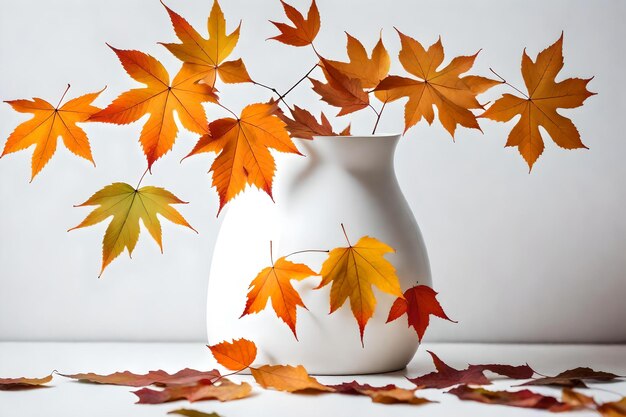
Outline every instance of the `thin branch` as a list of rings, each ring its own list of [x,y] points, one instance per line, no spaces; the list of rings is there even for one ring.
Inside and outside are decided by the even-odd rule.
[[[303,81],[308,77],[315,68],[317,68],[318,64],[317,63],[302,77],[290,88],[283,94],[282,95],[281,94],[279,98],[283,98],[287,95]]]
[[[501,82],[507,85],[515,90],[521,94],[528,99],[530,99],[528,95],[508,82],[491,68],[489,68],[491,72],[499,78],[500,78]]]
[[[372,133],[372,135],[376,133],[376,130],[378,126],[381,116],[385,108],[387,101],[384,101],[380,111],[377,116],[377,117]]]
[[[55,108],[56,109],[58,109],[65,96],[70,88],[70,84],[68,83],[66,88],[57,105]]]
[[[142,175],[135,188],[136,192],[138,190],[144,178],[149,171],[149,168],[146,168],[146,169]]]

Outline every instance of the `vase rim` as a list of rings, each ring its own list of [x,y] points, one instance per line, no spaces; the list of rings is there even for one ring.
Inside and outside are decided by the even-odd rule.
[[[334,135],[330,136],[318,135],[314,135],[312,139],[317,140],[321,139],[324,140],[347,140],[362,139],[366,140],[377,139],[395,139],[401,136],[401,133],[377,133],[375,134],[351,135]]]

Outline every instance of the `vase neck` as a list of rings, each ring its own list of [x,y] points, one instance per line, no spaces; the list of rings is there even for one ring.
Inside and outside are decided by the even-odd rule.
[[[296,139],[297,144],[302,153],[307,157],[307,162],[314,164],[329,164],[336,165],[349,170],[368,171],[393,170],[394,154],[400,135],[374,135],[370,136],[317,136],[312,140]]]

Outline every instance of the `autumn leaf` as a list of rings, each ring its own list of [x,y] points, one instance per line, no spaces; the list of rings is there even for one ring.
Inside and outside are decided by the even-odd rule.
[[[240,371],[250,366],[251,363],[255,360],[257,352],[257,348],[254,342],[242,338],[230,342],[224,341],[218,344],[208,346],[217,362],[226,368],[233,371]]]
[[[492,382],[484,375],[484,371],[489,371],[515,379],[526,379],[532,377],[534,371],[527,365],[516,366],[492,364],[476,365],[469,365],[467,369],[459,370],[451,367],[443,362],[437,355],[430,351],[426,351],[432,356],[436,371],[419,377],[411,378],[407,379],[420,388],[435,388],[440,389],[459,384],[478,385],[488,385]]]
[[[362,384],[355,381],[334,385],[328,385],[337,392],[341,394],[369,396],[373,402],[386,404],[403,403],[418,405],[433,402],[427,399],[415,396],[416,389],[408,389],[400,388],[392,384],[378,387],[367,384]]]
[[[178,410],[173,410],[167,413],[169,414],[173,414],[180,415],[188,417],[220,417],[220,415],[216,413],[205,413],[200,411],[189,409],[176,409]]]
[[[105,268],[126,248],[131,256],[138,240],[140,229],[139,223],[140,219],[163,252],[161,224],[157,214],[176,224],[185,226],[195,231],[171,204],[187,204],[170,192],[162,188],[151,186],[147,186],[137,189],[125,183],[114,183],[105,187],[94,194],[87,201],[75,207],[98,206],[81,223],[70,230],[86,227],[99,223],[112,216],[113,218],[106,230],[103,241],[103,251],[101,275]]]
[[[555,376],[538,378],[520,385],[527,386],[551,386],[588,388],[584,381],[595,381],[608,382],[620,377],[617,374],[601,371],[596,371],[587,367],[581,367],[564,371]]]
[[[218,215],[226,204],[249,184],[258,187],[272,197],[272,186],[275,169],[275,161],[269,150],[270,148],[282,152],[300,154],[285,129],[285,124],[275,114],[275,104],[256,103],[246,106],[238,119],[230,118],[224,118],[213,121],[210,125],[210,133],[202,136],[188,156],[206,152],[214,152],[218,154],[211,167],[213,175],[213,185],[217,189],[220,201]]]
[[[391,60],[381,38],[380,38],[369,56],[361,42],[346,32],[347,38],[347,50],[349,62],[343,62],[328,60],[334,68],[346,76],[350,78],[359,80],[363,89],[373,89],[387,76],[390,68]],[[376,91],[375,96],[381,101],[386,102],[388,98],[386,92],[382,91]]]
[[[591,79],[569,78],[559,82],[555,80],[563,65],[563,55],[562,51],[563,33],[560,38],[553,44],[538,54],[534,63],[524,50],[522,57],[521,70],[528,93],[523,98],[510,94],[505,94],[490,106],[480,117],[502,122],[506,122],[517,116],[521,116],[509,135],[506,143],[506,147],[516,147],[531,169],[544,149],[544,141],[538,126],[543,127],[555,143],[563,149],[587,148],[582,142],[578,130],[570,119],[559,114],[557,110],[581,107],[587,98],[595,94],[587,90],[587,85]]]
[[[320,15],[315,0],[312,0],[306,19],[298,10],[281,0],[285,13],[294,26],[289,26],[288,24],[271,21],[281,33],[271,38],[285,44],[300,47],[312,44],[318,33],[320,28]]]
[[[137,404],[157,404],[184,399],[193,402],[203,400],[218,400],[222,402],[230,401],[247,397],[251,391],[251,385],[245,382],[238,384],[226,379],[221,379],[219,383],[213,384],[206,381],[199,381],[197,384],[168,387],[161,390],[157,390],[146,388],[133,392],[138,398]]]
[[[264,268],[254,279],[250,285],[245,308],[241,316],[259,312],[265,309],[268,299],[271,298],[272,306],[278,317],[286,323],[293,333],[297,341],[296,324],[297,316],[296,307],[299,306],[306,308],[300,296],[291,284],[291,280],[295,280],[300,281],[306,278],[317,274],[306,265],[299,263],[297,264],[289,261],[284,257],[280,257],[272,266]]]
[[[291,117],[287,116],[279,107],[276,107],[276,116],[278,117],[284,122],[289,133],[292,138],[311,139],[316,135],[323,136],[332,136],[336,135],[333,131],[331,124],[323,112],[321,112],[320,118],[320,122],[308,111],[295,105],[293,109],[289,109]]]
[[[100,384],[129,386],[134,387],[142,387],[151,385],[164,386],[175,386],[193,384],[199,381],[210,381],[219,378],[220,374],[218,370],[202,371],[186,368],[173,374],[170,374],[164,370],[151,371],[145,374],[138,374],[127,371],[114,373],[107,375],[99,375],[94,373],[60,374],[62,376],[84,382]]]
[[[395,250],[386,244],[374,238],[367,236],[361,237],[353,247],[345,234],[349,247],[341,247],[331,250],[327,260],[323,263],[321,271],[322,280],[316,290],[332,283],[330,294],[330,314],[342,306],[349,297],[351,309],[359,327],[362,345],[364,329],[369,319],[373,316],[376,304],[376,299],[372,290],[373,285],[381,291],[395,296],[402,297],[402,293],[395,269],[391,263],[384,258],[384,254],[396,252]]]
[[[16,100],[4,101],[20,113],[31,113],[33,117],[17,126],[7,139],[1,157],[30,147],[35,145],[31,163],[31,182],[56,152],[58,136],[61,137],[66,148],[76,155],[88,160],[95,165],[87,135],[76,123],[87,122],[91,115],[101,110],[91,104],[99,95],[102,91],[87,94],[70,100],[61,106],[62,101],[69,85],[56,107],[41,98],[34,98],[30,100]]]
[[[588,396],[581,393],[573,390],[569,388],[564,388],[562,395],[562,401],[567,404],[575,408],[590,408],[595,409],[597,405],[593,397]]]
[[[443,310],[436,298],[437,292],[428,286],[424,285],[417,285],[405,291],[404,298],[401,297],[397,298],[392,306],[388,316],[387,323],[395,320],[405,314],[407,314],[408,326],[413,327],[417,334],[420,343],[429,324],[429,318],[431,314],[441,318],[456,323],[456,321],[450,319]]]
[[[203,82],[212,87],[214,86],[218,75],[223,82],[230,83],[252,82],[244,63],[241,59],[224,62],[234,49],[239,39],[240,25],[230,34],[226,34],[226,24],[223,13],[217,0],[215,0],[207,22],[209,37],[205,39],[183,18],[164,4],[169,15],[175,32],[182,43],[160,43],[180,60],[186,63],[194,64],[194,69],[199,77]]]
[[[481,130],[471,109],[483,109],[475,97],[500,82],[477,76],[460,76],[471,69],[478,54],[456,57],[446,66],[438,70],[444,60],[444,51],[440,38],[426,50],[418,41],[398,31],[401,41],[400,62],[406,71],[419,79],[415,79],[398,76],[388,76],[376,87],[376,91],[386,91],[389,95],[388,100],[392,101],[404,97],[409,97],[405,107],[405,132],[423,118],[431,125],[434,119],[433,107],[437,108],[439,120],[447,131],[454,137],[457,125]]]
[[[256,382],[264,388],[272,388],[279,391],[294,392],[308,391],[309,392],[333,392],[334,389],[319,383],[316,379],[310,376],[304,367],[300,365],[296,367],[285,365],[265,365],[257,368],[251,368],[251,372]]]
[[[322,100],[333,106],[341,108],[337,116],[345,115],[360,110],[369,106],[369,96],[364,90],[360,80],[355,78],[351,78],[335,67],[333,63],[321,57],[320,58],[321,65],[327,81],[326,84],[310,77],[309,79],[313,85],[313,90],[320,95]]]
[[[476,401],[483,403],[535,409],[540,409],[555,412],[560,412],[572,410],[572,406],[562,402],[553,397],[544,395],[527,390],[516,391],[512,392],[508,391],[492,391],[481,388],[472,388],[466,385],[461,385],[447,392],[456,396],[462,400]]]
[[[137,121],[146,114],[151,114],[141,132],[140,139],[149,167],[173,147],[178,130],[174,117],[175,111],[181,123],[189,131],[200,134],[208,134],[210,130],[202,102],[217,102],[217,97],[211,86],[197,83],[197,71],[194,64],[184,64],[171,83],[167,71],[159,61],[147,54],[138,51],[117,49],[109,46],[116,54],[127,73],[135,80],[147,86],[143,88],[132,89],[120,95],[103,110],[92,115],[88,120],[118,124],[127,124]]]
[[[619,401],[612,402],[608,402],[601,405],[597,408],[598,412],[604,417],[626,417],[626,397],[622,397]]]
[[[0,378],[0,391],[5,390],[22,390],[38,388],[44,387],[44,385],[51,381],[53,377],[51,373],[50,375],[40,378],[26,378],[22,377],[18,378]]]

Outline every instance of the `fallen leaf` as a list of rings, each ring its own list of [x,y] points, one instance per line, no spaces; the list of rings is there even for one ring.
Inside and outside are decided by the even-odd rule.
[[[465,385],[461,385],[447,392],[456,396],[462,400],[476,401],[487,404],[493,404],[525,408],[540,409],[555,412],[569,411],[573,409],[571,405],[561,402],[553,397],[535,393],[529,390],[524,390],[511,392],[507,391],[490,391],[483,388],[472,388]]]
[[[588,408],[595,409],[597,404],[596,404],[595,400],[591,397],[575,391],[569,388],[564,388],[562,395],[562,402],[566,403],[574,408]]]
[[[581,106],[588,97],[595,94],[587,90],[587,85],[591,79],[568,78],[557,83],[555,79],[563,66],[563,55],[562,50],[563,34],[555,43],[538,54],[535,62],[523,51],[521,70],[528,93],[524,98],[509,94],[505,94],[490,106],[480,117],[502,122],[506,122],[519,115],[521,117],[511,131],[506,142],[507,147],[516,147],[531,169],[533,165],[544,150],[544,141],[539,130],[541,125],[557,145],[566,149],[587,148],[582,142],[578,130],[569,118],[562,116],[556,111],[560,108],[575,108]]]
[[[220,417],[220,415],[216,413],[205,413],[200,411],[189,409],[180,409],[176,410],[173,410],[167,413],[170,414],[175,414],[184,416],[189,417]]]
[[[329,60],[333,67],[345,75],[350,78],[359,80],[363,89],[373,89],[387,76],[390,68],[391,60],[381,38],[380,38],[369,56],[361,42],[346,32],[347,38],[347,50],[349,62],[342,62]],[[381,101],[386,102],[388,98],[386,92],[382,91],[376,91],[375,96]]]
[[[130,50],[122,50],[109,46],[116,54],[127,73],[135,80],[146,85],[146,87],[127,91],[119,96],[103,110],[92,115],[88,120],[118,124],[127,124],[137,121],[146,114],[151,114],[141,131],[140,140],[147,159],[149,168],[173,147],[178,130],[174,117],[175,111],[182,125],[192,133],[209,134],[208,122],[202,102],[217,102],[217,97],[211,86],[197,83],[198,79],[195,64],[184,64],[170,85],[169,74],[160,62],[151,56],[142,52]]]
[[[313,86],[313,90],[320,95],[322,100],[333,106],[341,108],[337,116],[345,115],[362,109],[369,106],[369,96],[364,90],[360,80],[355,78],[350,78],[341,71],[337,69],[333,63],[325,59],[320,57],[322,68],[327,81],[327,85],[313,78],[309,78]]]
[[[399,56],[400,62],[406,71],[419,79],[415,79],[398,76],[388,76],[376,87],[375,91],[386,91],[389,95],[387,100],[393,101],[403,97],[409,97],[405,107],[405,132],[423,118],[431,125],[434,119],[433,107],[437,108],[439,119],[446,130],[454,137],[457,125],[480,130],[476,117],[471,110],[483,108],[476,98],[476,95],[501,82],[477,76],[462,77],[462,75],[471,69],[478,54],[456,57],[447,65],[440,70],[436,70],[442,65],[444,58],[444,51],[440,38],[426,50],[418,41],[398,31],[402,46]]]
[[[234,49],[239,39],[240,25],[230,34],[226,34],[226,24],[223,13],[217,1],[215,0],[207,22],[209,37],[205,39],[183,18],[164,4],[172,23],[175,32],[182,43],[160,43],[180,60],[186,63],[196,64],[194,68],[203,82],[212,87],[214,86],[218,75],[223,82],[230,83],[252,82],[244,63],[241,59],[224,62]]]
[[[372,386],[368,384],[361,384],[356,381],[334,385],[329,385],[329,387],[334,389],[336,393],[352,395],[360,395],[369,396],[373,402],[386,404],[403,403],[418,405],[428,403],[433,401],[414,396],[416,389],[408,389],[400,388],[392,384],[378,387]]]
[[[467,369],[459,370],[451,367],[443,362],[437,355],[430,351],[426,351],[432,356],[436,371],[416,378],[409,378],[407,379],[420,388],[435,388],[440,389],[459,384],[478,385],[488,385],[492,382],[483,374],[487,370],[510,378],[519,379],[526,379],[532,377],[534,371],[527,365],[516,366],[491,364],[477,365],[469,365]]]
[[[588,388],[584,381],[587,380],[607,382],[620,377],[612,373],[601,371],[596,371],[590,368],[583,367],[573,369],[564,371],[553,377],[543,377],[529,381],[520,385],[525,386],[538,386],[547,385],[551,386]]]
[[[170,374],[164,370],[151,371],[145,374],[136,374],[128,371],[118,372],[107,375],[99,375],[94,373],[60,374],[65,377],[74,379],[79,381],[99,384],[118,385],[136,387],[143,387],[151,385],[164,386],[186,385],[196,383],[199,381],[210,381],[219,378],[220,374],[218,370],[202,371],[186,368],[173,374]]]
[[[70,229],[72,230],[89,226],[99,223],[112,216],[113,218],[106,230],[103,241],[103,251],[101,275],[106,267],[126,248],[131,256],[138,240],[140,229],[139,223],[140,219],[163,252],[161,224],[157,214],[176,224],[185,226],[195,231],[187,222],[178,211],[170,205],[175,204],[187,204],[170,192],[160,187],[146,186],[136,189],[125,183],[114,183],[105,187],[94,194],[87,201],[75,207],[98,206],[80,224]]]
[[[0,378],[0,390],[22,390],[38,388],[42,388],[46,384],[52,380],[53,377],[51,373],[50,375],[40,378]]]
[[[312,0],[306,19],[297,9],[281,0],[285,13],[294,26],[290,26],[284,23],[280,23],[271,21],[281,33],[271,38],[285,44],[300,47],[312,44],[318,33],[320,28],[320,15],[315,0]]]
[[[219,383],[213,384],[206,381],[201,381],[192,385],[187,385],[167,387],[161,390],[157,390],[146,388],[132,392],[139,398],[137,404],[157,404],[184,399],[193,402],[204,400],[218,400],[222,402],[230,401],[247,397],[251,391],[251,385],[245,382],[238,384],[226,379],[221,379]]]
[[[612,402],[608,402],[601,405],[597,408],[598,412],[604,417],[626,417],[626,397],[624,397],[618,401]]]
[[[246,106],[238,119],[230,118],[224,118],[213,121],[210,125],[210,133],[202,136],[188,156],[206,152],[214,152],[218,154],[211,167],[213,175],[213,185],[217,189],[220,201],[218,215],[226,204],[249,184],[258,187],[272,197],[272,186],[275,169],[275,161],[269,150],[270,148],[282,152],[300,154],[285,129],[285,123],[275,115],[275,104],[268,104],[259,103]]]
[[[349,297],[351,309],[359,327],[361,342],[363,344],[364,329],[369,319],[373,316],[376,304],[376,299],[372,289],[372,285],[386,293],[401,297],[402,293],[397,275],[394,266],[384,258],[384,254],[396,252],[395,250],[386,244],[372,237],[367,236],[361,237],[355,245],[351,245],[346,235],[348,246],[336,248],[330,251],[328,258],[323,264],[320,273],[322,279],[316,290],[332,283],[330,294],[330,314],[342,306]]]
[[[250,314],[259,312],[265,309],[268,299],[271,298],[272,306],[278,317],[286,323],[293,333],[297,341],[296,325],[297,315],[296,308],[299,306],[306,308],[300,296],[291,284],[291,280],[295,280],[300,281],[311,276],[318,275],[305,264],[297,264],[289,261],[284,257],[280,257],[272,266],[264,268],[254,279],[250,284],[245,307],[241,317]]]
[[[334,389],[319,383],[316,379],[310,376],[304,367],[300,365],[296,367],[285,365],[266,365],[256,368],[250,368],[255,381],[264,388],[272,388],[279,391],[292,392],[310,391],[315,392],[333,392]]]
[[[230,370],[236,371],[240,371],[249,367],[255,359],[257,354],[257,348],[253,341],[241,338],[230,342],[224,341],[214,345],[208,346],[217,362],[221,365]]]
[[[103,90],[85,95],[70,100],[61,106],[62,98],[56,107],[41,98],[34,98],[30,100],[18,100],[4,101],[20,113],[31,113],[33,117],[17,126],[7,139],[1,157],[30,147],[35,144],[31,162],[31,182],[56,152],[58,136],[61,137],[66,148],[76,155],[88,160],[95,165],[87,135],[76,123],[87,122],[91,115],[101,110],[91,104]]]
[[[456,321],[450,319],[446,314],[436,298],[437,293],[431,287],[424,285],[417,285],[408,289],[404,293],[404,298],[400,297],[396,299],[391,308],[388,316],[387,323],[395,320],[405,314],[407,314],[408,327],[413,327],[417,334],[420,341],[421,341],[429,324],[429,318],[431,314],[441,318],[456,323]]]

